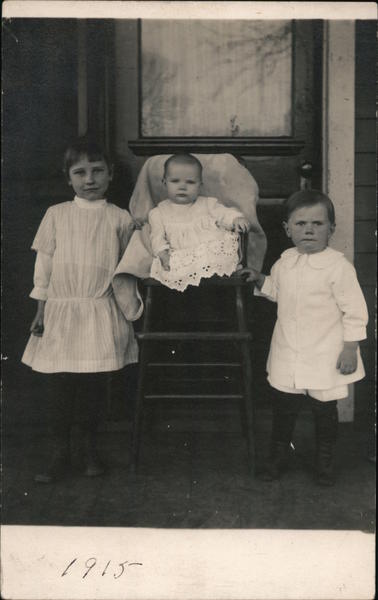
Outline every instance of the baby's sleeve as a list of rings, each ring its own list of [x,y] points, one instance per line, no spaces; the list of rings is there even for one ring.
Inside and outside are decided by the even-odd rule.
[[[368,321],[368,312],[366,302],[358,281],[355,269],[345,258],[341,263],[332,284],[333,292],[337,303],[342,313],[342,319],[344,334],[344,341],[359,341],[366,338],[366,328]]]
[[[233,223],[236,218],[245,217],[238,209],[231,207],[227,207],[225,206],[215,198],[209,197],[207,199],[208,205],[208,209],[210,213],[217,221],[221,225],[228,227],[232,227]]]
[[[34,286],[29,296],[34,299],[43,301],[47,300],[47,290],[49,285],[52,269],[52,256],[41,251],[38,251],[37,253],[34,271],[34,276],[33,280]]]
[[[46,212],[37,231],[37,233],[33,241],[31,248],[36,251],[40,251],[51,256],[54,254],[56,246],[56,233],[54,213],[51,207]]]
[[[149,212],[148,218],[151,229],[150,237],[151,241],[151,245],[154,256],[158,256],[159,253],[169,248],[169,244],[166,236],[164,224],[159,210],[157,206]]]

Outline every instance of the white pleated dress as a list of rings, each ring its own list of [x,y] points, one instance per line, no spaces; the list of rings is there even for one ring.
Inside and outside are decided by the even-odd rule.
[[[115,301],[111,284],[112,276],[133,232],[134,224],[128,212],[104,200],[90,201],[76,197],[73,201],[63,203],[49,207],[42,221],[32,246],[37,253],[33,290],[29,296],[38,300],[46,300],[44,320],[44,331],[42,337],[31,335],[21,360],[34,370],[44,373],[67,372],[83,373],[112,371],[138,361],[138,350],[132,324],[128,322]]]

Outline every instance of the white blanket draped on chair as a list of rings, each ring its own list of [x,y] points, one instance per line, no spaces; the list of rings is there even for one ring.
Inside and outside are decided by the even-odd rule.
[[[130,201],[129,210],[132,216],[141,223],[143,229],[135,231],[123,256],[116,270],[113,280],[113,288],[118,302],[127,318],[131,319],[130,306],[135,306],[135,277],[143,279],[149,277],[152,260],[152,254],[149,236],[149,226],[147,222],[148,212],[162,200],[166,198],[166,189],[162,181],[165,162],[170,155],[158,155],[147,159],[140,172]],[[206,196],[215,197],[225,205],[238,208],[251,223],[251,229],[248,235],[247,265],[260,270],[264,259],[267,244],[265,234],[258,221],[256,213],[256,206],[258,199],[258,185],[247,169],[239,163],[235,157],[229,154],[194,154],[203,164],[203,185],[201,193]]]

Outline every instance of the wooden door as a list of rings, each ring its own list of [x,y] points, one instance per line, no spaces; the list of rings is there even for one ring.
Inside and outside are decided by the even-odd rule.
[[[274,262],[289,244],[282,227],[282,201],[301,186],[301,165],[308,162],[312,168],[312,187],[321,187],[322,22],[318,21],[209,22],[143,21],[139,24],[138,137],[128,143],[135,155],[147,155],[185,151],[200,153],[231,152],[244,164],[257,181],[260,191],[258,217],[267,235],[268,247],[263,272],[268,272]],[[249,298],[247,302],[250,326],[254,334],[253,342],[255,382],[258,399],[262,401],[269,395],[265,377],[265,365],[277,307],[266,300]],[[222,321],[222,308],[220,304],[217,318]]]
[[[276,257],[283,243],[279,223],[281,219],[279,208],[283,200],[301,186],[300,166],[308,162],[312,167],[312,187],[321,187],[322,22],[318,21],[223,21],[216,23],[205,21],[149,21],[139,23],[139,55],[138,106],[139,135],[137,139],[129,140],[129,146],[136,155],[148,155],[181,151],[201,153],[230,152],[242,161],[257,181],[260,191],[259,214],[269,242],[265,267],[269,268]]]

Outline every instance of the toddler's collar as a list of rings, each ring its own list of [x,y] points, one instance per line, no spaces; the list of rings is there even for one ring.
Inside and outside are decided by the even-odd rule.
[[[307,254],[307,262],[312,268],[319,269],[327,268],[340,260],[344,255],[340,252],[328,247],[320,252],[312,254]],[[282,253],[281,258],[286,261],[289,267],[294,267],[301,256],[305,256],[298,252],[297,248],[294,247],[289,249]]]
[[[74,202],[78,207],[82,208],[91,209],[95,209],[99,208],[103,206],[107,203],[106,199],[101,199],[93,200],[93,201],[82,198],[78,196],[74,196]]]

